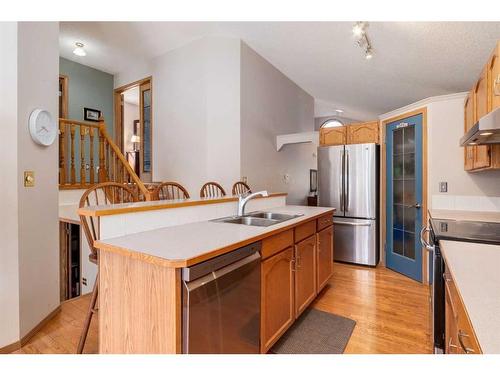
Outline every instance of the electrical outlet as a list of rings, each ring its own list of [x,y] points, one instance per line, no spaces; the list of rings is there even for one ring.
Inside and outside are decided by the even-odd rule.
[[[27,187],[34,187],[35,185],[35,178],[34,171],[25,171],[24,174],[24,186]]]
[[[288,174],[284,174],[283,177],[284,183],[287,184],[290,182],[290,175]]]
[[[82,278],[82,284],[86,286],[87,284],[87,279],[86,278]]]
[[[439,191],[443,193],[446,193],[448,191],[447,186],[447,182],[440,182],[439,185]]]
[[[246,176],[242,176],[241,178],[242,182],[247,183],[248,182],[248,178]]]

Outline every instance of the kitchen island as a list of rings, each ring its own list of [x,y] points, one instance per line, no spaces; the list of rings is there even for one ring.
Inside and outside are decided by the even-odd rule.
[[[261,240],[262,267],[261,352],[266,352],[279,338],[312,301],[331,275],[333,264],[333,251],[332,208],[297,206],[287,206],[284,202],[276,207],[265,207],[266,212],[301,215],[292,219],[266,227],[216,222],[209,220],[198,221],[102,239],[96,243],[99,252],[99,353],[182,353],[182,289],[181,272],[183,268],[209,260]],[[283,276],[283,270],[287,271],[290,298],[281,306],[269,305],[275,298],[276,286],[283,287],[283,280],[278,280],[272,275]],[[284,317],[283,323],[267,318],[271,314]],[[104,210],[93,209],[80,214],[95,214]],[[269,265],[274,261],[280,268],[263,266],[267,260]],[[300,258],[301,268],[294,268],[294,262]]]

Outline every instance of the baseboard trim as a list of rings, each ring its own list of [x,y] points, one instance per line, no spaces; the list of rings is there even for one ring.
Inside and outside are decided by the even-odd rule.
[[[20,341],[16,341],[18,342],[15,342],[6,346],[0,348],[0,354],[9,354],[21,348],[21,344]]]
[[[31,330],[18,341],[0,348],[0,354],[9,354],[21,348],[28,343],[30,339],[38,333],[43,327],[49,321],[58,313],[61,311],[61,305],[59,305]]]
[[[43,326],[57,314],[61,311],[61,305],[59,305],[50,313],[39,323],[30,331],[27,334],[22,337],[20,341],[21,347],[25,345],[28,341],[40,331]]]

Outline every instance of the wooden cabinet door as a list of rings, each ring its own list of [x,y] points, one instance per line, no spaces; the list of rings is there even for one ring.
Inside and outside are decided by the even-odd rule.
[[[294,320],[294,274],[293,270],[294,254],[294,248],[290,247],[277,254],[261,262],[261,352],[266,353],[285,331],[290,327]]]
[[[375,143],[379,143],[379,125],[378,121],[373,121],[369,122],[355,124],[351,124],[347,126],[347,144]]]
[[[490,111],[496,108],[500,107],[500,40],[496,47],[488,65],[488,90],[490,98],[491,106]]]
[[[445,354],[459,354],[458,330],[457,325],[457,318],[454,313],[453,306],[451,302],[449,293],[450,292],[446,291],[445,302]]]
[[[474,88],[474,123],[478,121],[482,117],[488,113],[488,92],[487,67],[485,67],[482,72],[481,75]],[[474,169],[482,168],[486,168],[490,166],[490,149],[488,145],[484,145],[480,146],[474,146],[475,148],[473,166]]]
[[[464,134],[474,125],[474,102],[473,98],[474,94],[472,90],[468,95],[465,101],[464,106]],[[475,150],[474,146],[466,146],[464,149],[464,170],[473,170],[474,150]]]
[[[313,300],[317,294],[316,279],[316,235],[314,234],[295,245],[295,260],[296,264],[295,281],[295,313],[297,318],[302,313]]]
[[[318,292],[327,284],[333,272],[333,226],[330,226],[320,231],[317,235],[317,286]]]
[[[320,129],[320,145],[324,146],[337,145],[342,145],[346,144],[346,125],[341,127],[323,128]]]

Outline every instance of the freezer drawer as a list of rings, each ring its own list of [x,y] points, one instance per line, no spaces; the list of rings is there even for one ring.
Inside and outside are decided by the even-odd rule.
[[[334,217],[334,260],[339,261],[353,263],[372,266],[377,266],[379,259],[379,251],[377,231],[378,231],[376,220],[344,218]]]

